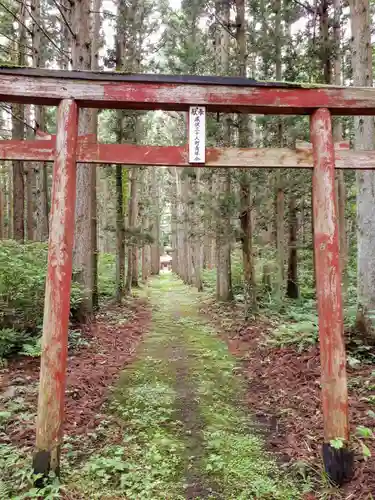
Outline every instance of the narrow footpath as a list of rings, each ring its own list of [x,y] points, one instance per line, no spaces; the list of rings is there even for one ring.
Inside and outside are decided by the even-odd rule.
[[[123,429],[122,442],[100,450],[100,455],[93,455],[84,469],[91,472],[91,486],[86,482],[87,491],[94,498],[94,490],[98,487],[96,474],[104,460],[110,461],[117,474],[109,477],[101,493],[101,498],[152,499],[225,499],[248,500],[252,499],[287,500],[302,499],[300,488],[276,465],[273,459],[264,449],[261,437],[241,402],[244,388],[237,373],[235,361],[229,353],[226,346],[198,313],[200,295],[168,273],[152,280],[144,291],[152,304],[153,316],[151,330],[145,337],[137,358],[122,374],[115,390],[111,406]]]

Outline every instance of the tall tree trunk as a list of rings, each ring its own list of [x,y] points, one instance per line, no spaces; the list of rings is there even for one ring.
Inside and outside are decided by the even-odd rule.
[[[228,301],[233,299],[232,287],[231,264],[231,240],[232,236],[230,214],[228,200],[231,194],[231,173],[230,169],[220,169],[219,178],[219,188],[222,196],[221,203],[221,208],[222,220],[218,222],[219,232],[217,240],[217,300]],[[220,47],[220,61],[222,74],[229,75],[229,31],[226,29],[222,29],[222,37]],[[218,17],[222,16],[222,21],[225,26],[229,26],[230,16],[230,4],[229,0],[225,0],[222,5],[217,1],[219,10]],[[230,148],[231,142],[231,121],[229,116],[225,115],[223,127],[223,145]],[[222,6],[222,13],[220,11]]]
[[[7,210],[8,217],[7,238],[12,240],[14,234],[13,227],[13,223],[14,219],[13,214],[13,198],[14,194],[13,183],[13,167],[12,163],[8,163],[7,166],[8,189]]]
[[[48,194],[48,167],[46,163],[36,162],[34,163],[35,179],[35,192],[34,196],[35,200],[34,207],[35,211],[34,215],[35,219],[35,239],[40,242],[47,241],[49,230],[49,217]],[[44,131],[45,125],[45,109],[41,106],[35,106],[35,117],[36,127]]]
[[[172,168],[174,169],[169,169],[172,177],[172,197],[171,220],[172,244],[172,269],[173,273],[177,274],[179,269],[179,260],[178,235],[178,210],[177,187],[177,177],[176,167]]]
[[[91,235],[92,257],[91,263],[93,276],[92,277],[93,284],[92,303],[94,309],[98,309],[99,305],[98,276],[98,238],[97,195],[97,169],[96,165],[91,165],[92,172],[90,176],[91,184]],[[91,35],[91,71],[99,71],[100,28],[101,24],[100,13],[102,4],[102,0],[93,0],[93,21]],[[93,109],[91,118],[91,133],[93,134],[98,142],[98,110]]]
[[[17,160],[12,162],[13,168],[13,180],[12,184],[13,188],[13,238],[19,241],[24,241],[25,235],[25,221],[24,217],[25,213],[24,173],[23,163]],[[20,140],[24,139],[24,122],[25,118],[24,111],[24,105],[20,104],[12,104],[12,139]],[[18,58],[17,62],[19,66],[25,66],[25,59],[24,46],[26,42],[25,20],[26,16],[25,4],[22,2],[20,5],[19,17],[18,52]]]
[[[123,294],[125,271],[125,249],[124,245],[125,233],[124,227],[123,188],[123,182],[122,177],[123,169],[121,165],[116,165],[116,298],[118,302],[121,302]]]
[[[4,219],[6,218],[4,216],[5,212],[5,190],[4,173],[2,167],[2,165],[0,165],[0,240],[4,239],[5,235]]]
[[[46,241],[48,238],[48,196],[47,173],[47,164],[40,162],[36,162],[32,164],[33,170],[33,208],[34,212],[33,216],[35,223],[35,230],[34,235],[36,241]],[[39,26],[41,25],[41,15],[40,0],[32,0],[31,5],[31,9],[33,13],[32,32],[32,40],[33,66],[37,68],[43,66],[43,62],[41,46],[41,31]],[[35,128],[44,131],[45,125],[45,111],[42,106],[36,105],[34,109],[35,113]],[[38,137],[34,135],[34,139]]]
[[[149,188],[150,169],[145,166],[142,176],[142,203],[139,208],[142,226],[142,230],[144,237],[144,241],[142,249],[142,281],[145,282],[147,281],[150,275],[151,269],[150,270],[151,262],[151,252],[150,245],[148,241],[149,231],[149,200],[150,186]]]
[[[373,327],[370,316],[375,310],[375,172],[370,171],[357,171],[357,216],[358,238],[358,277],[357,281],[358,304],[357,325],[366,332],[373,335]],[[369,0],[350,0],[351,24],[353,47],[352,65],[353,69],[353,85],[361,87],[373,87],[370,9]],[[355,135],[354,144],[356,150],[369,150],[374,149],[375,130],[373,117],[355,117]]]
[[[347,236],[345,215],[346,197],[346,190],[344,170],[336,170],[336,179],[338,206],[339,233],[340,243],[340,254],[342,277],[343,291],[345,296],[348,284],[347,269],[348,252],[347,243]],[[342,85],[341,70],[342,63],[341,50],[341,4],[340,0],[333,0],[334,12],[334,60],[333,64],[334,74],[334,84],[338,86]],[[341,141],[343,137],[342,122],[340,117],[336,117],[333,126],[333,134],[335,143]]]
[[[152,234],[153,242],[151,246],[151,275],[158,275],[160,270],[160,214],[159,189],[156,168],[151,168],[151,189],[152,211]]]
[[[34,200],[35,237],[35,240],[40,242],[47,241],[48,237],[49,225],[48,194],[48,178],[47,163],[35,162],[33,165],[35,179]],[[31,7],[34,19],[32,26],[32,40],[33,62],[33,67],[42,67],[44,63],[42,55],[41,44],[41,31],[39,26],[41,25],[41,15],[40,0],[32,0]],[[45,131],[45,110],[43,106],[35,105],[35,129]],[[39,137],[35,136],[36,140]]]
[[[244,279],[244,290],[246,310],[246,317],[255,312],[257,308],[256,297],[256,288],[254,266],[252,238],[251,196],[250,191],[250,176],[247,170],[244,169],[240,175],[240,220],[242,236],[242,248]],[[247,76],[246,26],[245,11],[245,5],[244,0],[236,0],[237,14],[236,22],[237,26],[237,32],[236,37],[237,41],[238,57],[239,74],[242,78]],[[252,146],[249,142],[250,135],[249,124],[247,115],[242,114],[238,116],[238,145],[240,148]]]
[[[142,226],[142,230],[144,237],[144,241],[142,249],[142,260],[141,264],[142,268],[142,281],[145,282],[147,281],[150,275],[150,266],[151,262],[150,245],[146,237],[149,230],[149,209],[148,205],[149,195],[149,175],[150,169],[145,167],[143,172],[142,179],[142,187],[143,185],[142,196],[143,202],[140,209],[140,215]]]
[[[194,276],[194,284],[198,291],[203,291],[202,272],[202,238],[201,234],[202,230],[201,223],[202,218],[201,214],[200,205],[200,168],[195,168],[195,178],[193,190],[195,197],[195,201],[193,209],[194,213],[193,218],[193,230],[194,234],[193,245],[193,254]]]
[[[35,183],[35,177],[34,170],[32,162],[26,162],[24,165],[24,180],[26,188],[26,232],[28,241],[34,241],[34,205]],[[26,136],[27,140],[32,140],[34,136],[32,128],[32,119],[31,112],[32,114],[31,106],[29,105],[25,107],[25,116],[27,125]]]
[[[297,217],[296,200],[294,192],[290,188],[289,195],[289,253],[288,268],[287,291],[287,297],[295,299],[299,298],[298,275],[298,271],[297,264],[298,266],[297,253],[297,234],[298,230],[297,225]]]
[[[76,273],[76,277],[84,289],[83,299],[78,312],[81,321],[87,320],[93,312],[94,308],[93,298],[95,283],[94,255],[95,251],[93,247],[93,223],[96,219],[96,215],[93,211],[94,204],[92,199],[94,194],[93,190],[95,176],[93,167],[89,164],[77,164],[77,191],[75,213],[75,236],[74,241],[73,264]],[[75,0],[72,4],[72,18],[75,37],[73,41],[72,52],[73,69],[86,70],[91,69],[90,13],[91,9],[90,0]],[[89,134],[92,130],[92,110],[81,108],[79,115],[79,135]]]
[[[207,207],[209,208],[205,210],[204,219],[204,268],[210,269],[214,268],[216,264],[215,255],[216,251],[215,248],[215,235],[213,231],[214,221],[212,215],[212,205],[214,198],[214,192],[213,190],[215,174],[213,172],[208,182],[208,186],[206,186],[206,191],[211,204]]]
[[[184,243],[184,232],[183,209],[182,186],[181,175],[180,171],[176,167],[175,172],[176,187],[177,209],[177,235],[178,257],[178,273],[181,278],[185,281],[186,280],[187,272],[186,270],[187,258],[184,251],[185,250]]]
[[[193,273],[192,272],[192,257],[190,241],[191,241],[190,229],[191,223],[190,205],[189,201],[190,185],[190,180],[188,175],[184,174],[182,181],[182,192],[183,214],[183,242],[185,262],[185,271],[184,281],[188,284],[192,284]]]
[[[138,286],[138,260],[136,255],[137,249],[136,224],[137,220],[138,197],[137,189],[138,191],[138,169],[134,167],[131,171],[129,204],[128,215],[128,227],[129,235],[128,242],[129,240],[128,249],[128,262],[127,279],[126,290],[130,294],[132,286]],[[134,269],[135,265],[137,269]]]
[[[280,169],[276,170],[276,191],[275,195],[276,203],[276,244],[278,271],[277,286],[277,295],[280,300],[281,296],[281,289],[283,288],[285,275],[285,252],[284,248],[285,242],[284,221],[285,217],[285,199],[283,175]],[[282,65],[281,52],[282,42],[281,38],[282,32],[281,20],[282,14],[281,7],[281,0],[276,0],[274,8],[275,12],[275,65],[276,81],[282,81]],[[281,148],[284,146],[283,133],[283,127],[284,123],[282,117],[278,117],[277,128],[277,146]],[[289,259],[292,257],[289,252]]]

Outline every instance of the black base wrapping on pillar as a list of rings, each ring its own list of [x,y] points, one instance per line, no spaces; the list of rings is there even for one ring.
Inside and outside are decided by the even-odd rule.
[[[52,469],[58,478],[60,473],[59,467],[56,467],[57,463],[55,466],[51,463],[52,457],[51,452],[43,450],[35,452],[33,459],[33,463],[32,465],[34,474],[40,476],[35,481],[35,487],[40,488],[44,487],[49,476]]]
[[[354,455],[352,451],[345,447],[337,449],[333,447],[328,443],[324,443],[323,446],[323,459],[325,470],[331,482],[338,486],[341,486],[352,479],[354,471]]]

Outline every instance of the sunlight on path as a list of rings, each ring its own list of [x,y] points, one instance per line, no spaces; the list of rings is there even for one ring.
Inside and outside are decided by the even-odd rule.
[[[87,467],[93,477],[91,466],[101,460],[111,461],[111,466],[117,468],[117,476],[105,485],[100,498],[156,499],[195,499],[202,498],[248,500],[254,498],[291,500],[303,498],[300,492],[287,475],[279,471],[271,457],[264,451],[262,443],[241,404],[242,392],[241,382],[235,374],[235,363],[224,344],[198,314],[199,295],[168,273],[151,281],[145,292],[153,305],[153,318],[151,332],[146,336],[136,361],[121,376],[112,406],[113,410],[123,423],[123,442],[101,450],[101,455],[92,457]]]

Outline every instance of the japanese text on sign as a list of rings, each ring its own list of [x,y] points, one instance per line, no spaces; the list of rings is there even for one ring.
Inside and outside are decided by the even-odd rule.
[[[205,107],[201,106],[191,106],[189,110],[189,163],[205,163],[205,122],[206,112]]]

